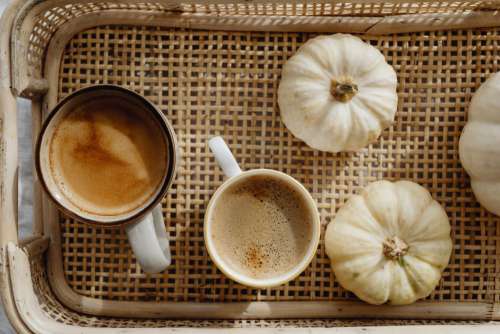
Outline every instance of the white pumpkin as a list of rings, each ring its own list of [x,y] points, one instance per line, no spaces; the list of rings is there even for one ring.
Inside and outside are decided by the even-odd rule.
[[[337,280],[345,288],[353,292],[361,299],[372,304],[388,303],[397,305],[408,304],[429,295],[439,282],[442,272],[449,261],[452,249],[452,241],[450,235],[450,226],[447,215],[439,203],[434,200],[426,189],[415,183],[407,181],[390,182],[386,181],[377,181],[367,186],[360,195],[353,195],[337,213],[333,221],[328,225],[325,237],[326,252],[330,259]]]
[[[388,64],[380,51],[355,36],[344,34],[336,34],[329,36],[320,36],[307,41],[284,65],[278,93],[278,100],[282,120],[292,134],[305,142],[310,147],[324,151],[335,152],[357,150],[376,140],[384,129],[393,122],[397,106],[397,78],[394,69]]]
[[[459,147],[459,151],[460,159],[464,168],[469,175],[471,180],[471,187],[479,203],[489,211],[500,216],[500,72],[493,75],[483,83],[473,96],[468,112],[468,121],[463,130],[460,138]]]

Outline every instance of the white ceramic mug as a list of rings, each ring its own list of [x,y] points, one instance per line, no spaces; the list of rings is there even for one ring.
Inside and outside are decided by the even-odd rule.
[[[177,146],[175,134],[172,127],[161,111],[146,99],[133,91],[115,85],[98,85],[81,89],[71,94],[58,103],[45,121],[38,138],[36,153],[36,167],[38,176],[45,191],[61,210],[74,219],[89,224],[103,226],[116,226],[125,225],[126,232],[131,246],[139,264],[145,273],[157,273],[162,271],[170,265],[171,259],[168,237],[163,218],[160,203],[173,181],[175,174],[177,155]],[[57,185],[50,170],[49,161],[49,143],[60,120],[77,106],[92,99],[106,99],[107,97],[119,99],[152,115],[161,130],[167,149],[168,159],[162,180],[160,185],[153,195],[141,206],[127,213],[115,215],[104,215],[90,214],[82,210],[66,198]]]
[[[240,283],[251,287],[260,288],[265,288],[277,286],[285,283],[295,278],[306,269],[312,260],[314,256],[318,246],[320,238],[320,219],[316,205],[310,194],[301,183],[285,173],[269,169],[256,169],[248,171],[242,171],[222,137],[214,137],[209,140],[209,146],[223,172],[228,178],[217,190],[212,197],[207,208],[204,220],[204,237],[206,246],[209,254],[212,260],[219,269],[228,277]],[[279,180],[285,183],[297,192],[311,214],[312,236],[305,253],[302,259],[292,268],[287,272],[278,276],[264,279],[253,278],[239,272],[232,268],[219,253],[212,239],[212,226],[214,210],[222,194],[234,184],[246,178],[257,176],[258,175],[269,177]]]

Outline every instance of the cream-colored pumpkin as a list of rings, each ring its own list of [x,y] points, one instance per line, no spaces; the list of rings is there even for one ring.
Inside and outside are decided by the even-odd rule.
[[[377,181],[367,186],[360,195],[352,196],[337,213],[333,221],[328,225],[325,237],[326,251],[337,279],[343,287],[355,293],[360,299],[373,304],[389,303],[399,305],[411,303],[430,294],[439,282],[442,272],[449,261],[452,249],[452,241],[450,235],[450,225],[446,214],[440,204],[434,200],[426,189],[415,183],[407,181],[390,182],[386,181]]]
[[[307,41],[284,65],[278,93],[278,101],[283,122],[292,133],[311,147],[320,150],[334,152],[357,150],[376,140],[384,129],[393,122],[397,106],[397,78],[394,69],[388,64],[380,51],[355,36],[344,34],[337,34],[329,36],[320,36]]]
[[[473,96],[468,112],[468,121],[463,130],[460,138],[459,147],[460,159],[464,168],[469,175],[471,180],[471,187],[478,201],[488,210],[497,215],[500,215],[500,72],[493,75],[483,83]]]

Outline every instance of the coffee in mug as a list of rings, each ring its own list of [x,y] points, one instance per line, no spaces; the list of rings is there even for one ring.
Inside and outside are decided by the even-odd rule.
[[[108,85],[98,85],[81,89],[69,95],[57,104],[43,124],[37,143],[36,158],[37,173],[44,190],[58,207],[68,215],[79,221],[104,226],[124,226],[133,251],[143,270],[148,273],[156,273],[165,269],[171,262],[169,246],[160,203],[173,181],[176,167],[176,143],[175,134],[170,124],[161,111],[144,98],[134,92],[118,86]]]
[[[266,279],[285,274],[295,267],[305,256],[313,237],[314,222],[314,213],[310,210],[300,194],[285,181],[270,175],[257,175],[246,178],[234,183],[223,192],[214,206],[211,217],[212,233],[211,238],[219,254],[232,269],[254,279]]]
[[[242,284],[257,288],[264,288],[276,286],[288,282],[297,276],[308,266],[315,254],[320,239],[320,219],[315,203],[308,191],[296,180],[285,173],[268,169],[260,169],[241,171],[233,155],[221,137],[215,137],[209,140],[209,145],[219,165],[228,179],[217,190],[209,202],[204,221],[204,237],[209,255],[218,268],[228,277]]]
[[[116,96],[96,98],[78,105],[71,113],[67,113],[57,124],[49,144],[49,160],[50,172],[60,191],[75,207],[87,213],[106,216],[126,214],[143,205],[160,187],[169,158],[160,127],[150,114]]]

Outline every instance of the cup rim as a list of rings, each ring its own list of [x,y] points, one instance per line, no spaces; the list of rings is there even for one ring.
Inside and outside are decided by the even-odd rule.
[[[177,161],[177,143],[175,133],[169,121],[157,107],[147,99],[141,95],[131,90],[118,85],[106,84],[98,84],[79,89],[68,95],[58,102],[45,119],[38,135],[35,150],[35,167],[37,176],[44,191],[57,207],[67,215],[72,218],[86,224],[110,227],[127,225],[136,222],[146,215],[149,211],[159,204],[172,184],[175,177]],[[73,210],[62,203],[49,188],[44,177],[41,164],[41,145],[49,127],[54,118],[69,101],[79,96],[97,90],[104,91],[106,90],[119,92],[129,97],[134,99],[146,109],[150,111],[156,120],[159,126],[169,139],[167,143],[167,151],[169,155],[169,164],[166,170],[160,186],[154,195],[153,200],[147,202],[142,206],[132,215],[128,215],[112,220],[101,220],[90,218]]]
[[[288,174],[275,170],[262,168],[244,171],[240,174],[226,180],[216,191],[212,196],[207,207],[204,219],[204,239],[207,250],[210,257],[217,267],[224,275],[237,282],[244,285],[255,288],[269,288],[278,286],[286,283],[298,277],[309,265],[315,256],[320,240],[321,225],[319,213],[313,198],[307,189],[298,181]],[[260,279],[252,278],[229,268],[225,261],[221,257],[216,250],[215,244],[210,236],[211,228],[211,218],[213,210],[222,193],[235,183],[241,180],[256,175],[270,175],[286,182],[300,192],[301,196],[305,199],[308,209],[312,212],[313,234],[305,254],[301,260],[289,271],[278,276],[264,279]]]

